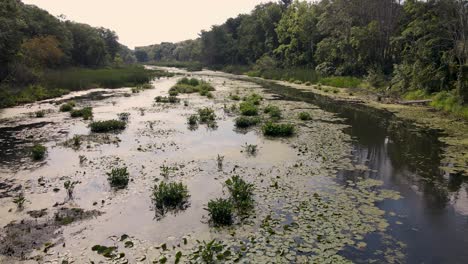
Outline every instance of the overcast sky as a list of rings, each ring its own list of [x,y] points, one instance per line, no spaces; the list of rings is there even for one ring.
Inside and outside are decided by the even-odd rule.
[[[102,26],[116,31],[120,38],[120,42],[132,48],[166,41],[174,42],[189,39],[196,38],[198,33],[203,29],[209,29],[211,25],[223,23],[227,18],[237,16],[237,14],[250,12],[254,6],[267,0],[148,0],[32,0],[22,0],[27,4],[34,4],[56,16],[63,14],[67,19],[96,26]]]

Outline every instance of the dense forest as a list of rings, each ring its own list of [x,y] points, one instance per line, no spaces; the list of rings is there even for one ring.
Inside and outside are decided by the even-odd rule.
[[[325,0],[312,2],[283,0],[259,5],[249,14],[243,14],[227,20],[224,24],[214,26],[208,31],[202,31],[199,38],[176,43],[165,43],[137,48],[135,55],[140,62],[154,61],[158,62],[197,61],[217,69],[232,70],[246,65],[251,75],[277,79],[294,78],[304,81],[319,81],[320,77],[341,76],[356,78],[340,78],[347,81],[343,85],[357,85],[352,80],[360,79],[369,87],[396,94],[417,97],[443,92],[440,96],[459,104],[468,103],[468,68],[467,64],[468,52],[468,1],[458,0],[401,1],[393,0]]]
[[[62,17],[54,17],[44,10],[32,5],[27,5],[18,0],[1,0],[0,6],[0,107],[8,106],[56,96],[65,93],[67,89],[74,90],[78,86],[83,89],[98,85],[108,85],[100,79],[117,86],[121,83],[138,83],[147,79],[141,69],[124,66],[136,62],[133,51],[118,42],[118,37],[114,31],[103,28],[97,28],[87,25],[66,20]],[[121,68],[112,72],[108,71],[99,71],[94,73],[88,69],[98,69],[103,67],[114,68]],[[109,76],[101,76],[105,73]]]

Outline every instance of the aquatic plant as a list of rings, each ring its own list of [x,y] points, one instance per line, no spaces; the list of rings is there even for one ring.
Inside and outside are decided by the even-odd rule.
[[[224,156],[222,156],[218,154],[217,157],[217,162],[218,170],[220,170],[221,171],[223,167],[223,164]]]
[[[278,124],[271,122],[267,122],[262,128],[263,133],[265,136],[282,137],[287,136],[291,136],[294,132],[294,125],[290,124]]]
[[[233,206],[232,202],[228,199],[219,198],[215,200],[210,200],[208,203],[208,208],[205,209],[209,212],[210,218],[213,224],[222,226],[225,225],[231,225],[233,220]]]
[[[258,115],[258,109],[255,105],[255,104],[250,101],[245,101],[247,102],[242,102],[239,106],[240,111],[242,115],[249,116],[253,116]]]
[[[181,182],[177,183],[171,182],[172,183],[161,182],[155,185],[152,192],[154,202],[156,207],[160,212],[164,214],[168,210],[180,209],[184,209],[188,202],[188,198],[190,197],[187,186]]]
[[[108,120],[104,121],[99,121],[93,122],[89,125],[91,129],[92,132],[101,133],[109,132],[118,130],[122,130],[126,128],[126,122],[125,122],[118,120]]]
[[[235,95],[230,95],[229,97],[231,100],[238,101],[241,99],[239,95],[233,94]]]
[[[260,122],[260,118],[256,117],[240,116],[235,119],[235,126],[239,128],[245,128],[256,125]]]
[[[313,119],[311,118],[313,117],[309,114],[311,113],[305,112],[300,112],[298,115],[299,119],[305,121]]]
[[[36,118],[40,118],[44,117],[46,112],[43,110],[38,110],[40,111],[36,111],[35,114]]]
[[[213,240],[209,242],[203,241],[204,242],[197,241],[199,244],[193,252],[189,255],[190,263],[194,262],[195,263],[203,263],[210,264],[219,263],[223,263],[228,261],[235,257],[232,253],[228,246],[217,240]],[[233,261],[236,262],[238,261]]]
[[[199,119],[198,115],[192,114],[194,115],[190,115],[187,119],[187,123],[191,126],[196,126],[198,123]]]
[[[86,108],[78,109],[74,110],[76,109],[71,110],[70,114],[72,118],[81,117],[85,120],[88,120],[92,118],[93,116],[92,107],[84,107]]]
[[[159,96],[155,97],[155,101],[158,103],[179,103],[180,101],[181,100],[174,95],[171,95],[168,97]]]
[[[112,188],[122,189],[124,188],[128,185],[129,179],[129,174],[127,170],[127,167],[122,167],[120,168],[113,168],[110,173],[109,171],[107,174],[108,176],[108,180]]]
[[[264,113],[268,113],[269,114],[271,118],[278,119],[282,118],[281,117],[281,111],[279,107],[274,105],[269,105],[264,109]]]
[[[208,83],[202,80],[200,80],[193,78],[189,79],[185,77],[178,81],[176,85],[175,85],[169,89],[169,94],[172,95],[177,95],[180,93],[188,94],[198,92],[200,95],[212,97],[212,94],[209,92],[215,90],[213,86],[212,86]]]
[[[208,123],[216,120],[216,115],[213,109],[208,107],[204,107],[206,108],[199,109],[198,112],[200,123]]]
[[[118,113],[117,115],[119,120],[124,122],[128,122],[130,115],[130,113],[126,112],[121,112],[123,113]]]
[[[72,137],[73,146],[78,147],[76,148],[80,147],[81,143],[81,136],[77,135],[74,135],[73,139]]]
[[[258,146],[253,144],[249,144],[245,143],[245,145],[243,147],[245,152],[249,155],[255,155],[257,152]]]
[[[81,182],[77,181],[72,181],[68,180],[64,182],[64,187],[67,192],[68,198],[71,199],[73,198],[73,194],[75,186]]]
[[[73,108],[74,106],[75,108],[75,103],[71,101],[71,102],[66,103],[61,105],[59,110],[62,112],[70,112]]]
[[[24,208],[24,203],[28,200],[25,197],[23,192],[21,192],[13,199],[13,203],[15,203],[19,211],[20,210]]]
[[[254,201],[253,197],[254,185],[243,180],[240,176],[236,175],[237,176],[233,176],[225,181],[225,184],[230,194],[231,201],[236,209],[237,209],[239,213],[245,213],[253,207]]]
[[[32,158],[35,160],[42,160],[44,158],[47,151],[47,148],[44,146],[40,144],[36,144],[32,147],[31,152]]]
[[[255,105],[259,105],[262,100],[263,100],[262,96],[260,96],[260,95],[256,93],[253,93],[249,95],[244,97],[243,100],[247,102],[250,102]]]

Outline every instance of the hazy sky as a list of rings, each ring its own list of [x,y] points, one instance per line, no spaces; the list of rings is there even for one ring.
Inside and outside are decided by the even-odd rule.
[[[149,0],[34,0],[22,0],[27,4],[34,4],[54,15],[65,15],[67,19],[92,25],[105,27],[116,31],[120,38],[120,42],[131,47],[140,46],[158,43],[164,41],[172,42],[195,38],[202,29],[209,29],[211,25],[223,23],[227,18],[236,16],[237,14],[250,12],[254,6],[268,0]]]

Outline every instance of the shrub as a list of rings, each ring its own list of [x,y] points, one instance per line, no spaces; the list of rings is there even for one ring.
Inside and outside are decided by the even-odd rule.
[[[268,105],[264,110],[264,112],[269,114],[271,118],[280,119],[281,117],[281,109],[280,111],[279,107],[272,105]]]
[[[233,176],[229,179],[225,181],[226,186],[229,192],[234,206],[241,212],[245,212],[253,207],[254,202],[253,197],[254,185],[243,180],[239,175]]]
[[[311,115],[307,112],[300,112],[298,116],[299,116],[299,119],[304,121],[309,120],[313,119],[312,118]]]
[[[245,128],[256,125],[260,122],[260,118],[256,117],[250,117],[242,116],[235,119],[235,126],[239,128]]]
[[[23,209],[24,205],[24,203],[28,200],[25,197],[23,192],[20,192],[13,200],[13,202],[18,206],[16,207],[20,210]]]
[[[81,145],[81,136],[77,135],[74,135],[73,139],[72,137],[73,146],[78,147]]]
[[[108,180],[112,188],[122,189],[124,188],[128,185],[129,179],[129,174],[127,170],[127,167],[123,167],[121,168],[114,168],[110,171],[112,172],[107,173],[108,177]]]
[[[35,144],[37,145],[34,145],[31,151],[32,158],[35,160],[42,160],[44,158],[47,151],[47,148],[44,146],[40,144]]]
[[[213,86],[212,86],[208,83],[202,80],[200,80],[193,78],[189,79],[185,77],[176,82],[178,83],[177,84],[170,88],[169,93],[171,95],[176,95],[180,93],[185,93],[185,94],[198,92],[200,95],[205,96],[209,96],[210,94],[209,92],[215,90]]]
[[[188,201],[189,195],[187,186],[182,183],[168,183],[162,182],[158,185],[156,184],[153,189],[153,200],[157,209],[164,213],[168,210],[179,209],[184,209]]]
[[[267,122],[262,128],[263,134],[266,136],[272,136],[276,137],[287,136],[291,136],[294,132],[294,126],[291,124],[276,124],[271,122]]]
[[[258,109],[255,105],[255,104],[250,101],[245,101],[247,102],[242,102],[239,107],[241,114],[247,116],[253,116],[258,115]]]
[[[247,142],[244,146],[245,152],[250,155],[255,155],[257,151],[257,145],[251,144],[247,144]]]
[[[92,108],[93,107],[85,107],[85,108],[73,110],[70,113],[71,117],[75,118],[77,117],[81,117],[85,120],[91,119],[93,115]]]
[[[123,113],[118,113],[117,115],[120,121],[127,122],[128,122],[130,114],[131,113],[125,112],[121,112]]]
[[[228,97],[232,100],[239,101],[240,100],[240,96],[238,95],[231,95]]]
[[[208,203],[208,208],[206,209],[209,213],[211,220],[212,221],[214,225],[231,225],[232,223],[232,217],[233,205],[231,201],[227,199],[217,198],[219,199],[214,200],[210,200]]]
[[[200,118],[200,122],[203,123],[208,123],[214,121],[215,121],[216,117],[216,114],[215,114],[213,109],[207,107],[205,108],[199,109],[198,112]]]
[[[157,96],[155,99],[156,102],[159,103],[179,103],[180,101],[180,99],[173,95],[168,96],[170,97]]]
[[[126,128],[126,122],[125,122],[118,120],[108,120],[104,121],[99,121],[93,122],[89,125],[91,129],[92,132],[101,133],[109,132],[111,131],[122,130]]]

